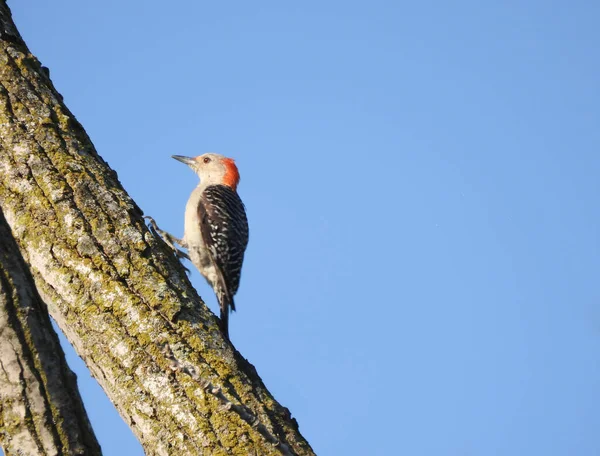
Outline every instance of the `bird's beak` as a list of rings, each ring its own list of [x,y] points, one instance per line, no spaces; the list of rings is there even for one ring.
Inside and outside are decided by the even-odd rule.
[[[171,157],[189,166],[193,166],[195,163],[195,159],[190,157],[178,155],[174,155]]]

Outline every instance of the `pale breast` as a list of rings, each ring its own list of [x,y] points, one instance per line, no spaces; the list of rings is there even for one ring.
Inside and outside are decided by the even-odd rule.
[[[196,267],[206,278],[210,280],[207,276],[208,271],[206,269],[211,263],[209,252],[205,248],[202,238],[198,209],[198,205],[204,188],[198,187],[194,189],[186,206],[184,226],[184,239],[191,261]]]
[[[193,191],[186,205],[184,225],[184,240],[189,250],[202,245],[202,241],[199,217],[197,209],[199,201],[201,197],[203,189],[197,186]]]

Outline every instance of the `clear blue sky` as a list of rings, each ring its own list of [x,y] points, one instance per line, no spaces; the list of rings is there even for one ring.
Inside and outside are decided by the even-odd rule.
[[[364,1],[159,2],[138,0],[105,2],[14,0],[10,2],[18,26],[30,48],[51,71],[52,80],[131,196],[166,229],[182,235],[184,205],[197,180],[191,171],[169,157],[215,151],[236,158],[242,175],[240,193],[247,207],[252,233],[230,332],[237,349],[255,365],[270,390],[298,419],[301,430],[319,455],[596,456],[600,453],[600,219],[598,207],[600,162],[600,2]],[[142,455],[141,448],[80,362],[70,353],[96,432],[107,455]],[[213,310],[217,301],[195,269],[192,281]]]

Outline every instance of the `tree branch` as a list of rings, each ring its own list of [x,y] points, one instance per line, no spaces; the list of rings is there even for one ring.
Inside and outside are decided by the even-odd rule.
[[[141,217],[141,211],[122,188],[116,175],[100,157],[81,126],[65,106],[40,64],[19,38],[3,0],[0,4],[0,21],[9,32],[0,37],[0,203],[19,246],[33,273],[36,284],[52,315],[139,439],[148,454],[274,455],[283,454],[314,455],[287,409],[278,404],[262,383],[255,370],[222,336],[214,316],[201,300],[189,282],[182,267],[165,245],[148,231]],[[244,416],[253,416],[251,424]]]
[[[33,280],[22,258],[4,217],[0,209],[0,443],[6,455],[100,455],[101,451],[94,435],[77,388],[76,378],[67,365],[58,338],[51,325],[46,307],[37,294]]]

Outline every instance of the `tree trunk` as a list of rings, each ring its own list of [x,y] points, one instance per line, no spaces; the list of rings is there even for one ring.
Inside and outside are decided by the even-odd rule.
[[[51,325],[46,306],[38,295],[31,277],[0,209],[0,444],[6,455],[52,456],[57,455],[100,455],[101,451],[92,430],[77,388],[76,378],[67,365],[58,338]]]
[[[287,409],[278,404],[265,387],[255,370],[222,336],[216,319],[191,286],[182,267],[164,244],[149,232],[141,217],[141,211],[122,188],[116,175],[100,157],[82,127],[64,105],[45,71],[20,38],[4,0],[0,2],[0,204],[25,259],[29,264],[39,292],[52,315],[149,454],[266,455],[285,454],[314,455]]]

